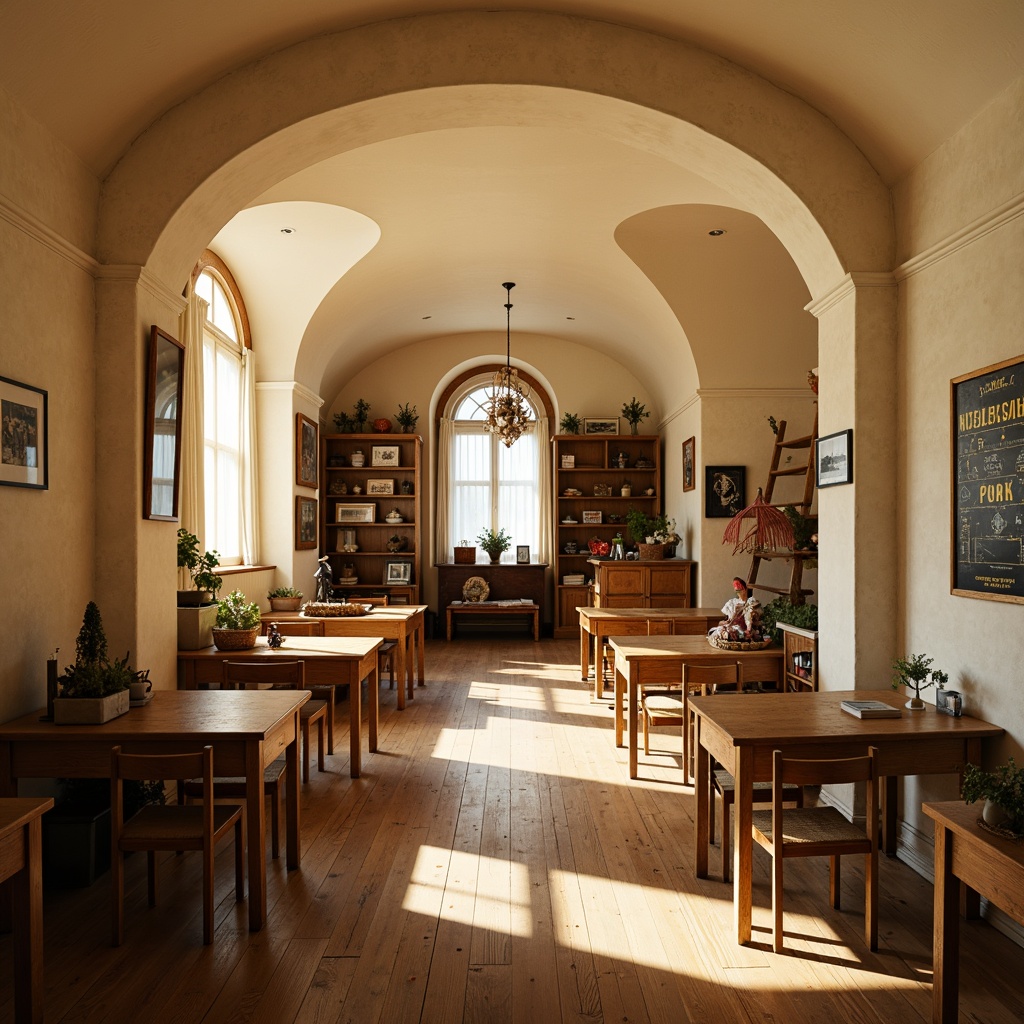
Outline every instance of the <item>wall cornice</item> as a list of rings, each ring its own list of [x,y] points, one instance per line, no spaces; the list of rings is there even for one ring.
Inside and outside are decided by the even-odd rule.
[[[93,276],[97,274],[99,263],[93,256],[78,248],[40,220],[19,207],[7,197],[0,193],[0,217],[33,240],[47,248],[79,269]]]
[[[817,318],[860,288],[890,288],[896,285],[895,275],[889,272],[869,272],[855,271],[849,273],[830,290],[820,297],[805,305],[804,309]]]

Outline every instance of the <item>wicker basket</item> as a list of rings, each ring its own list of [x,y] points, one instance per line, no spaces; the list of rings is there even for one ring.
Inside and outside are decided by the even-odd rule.
[[[227,651],[249,650],[256,646],[256,640],[262,628],[258,626],[250,629],[238,629],[216,628],[212,629],[214,645],[220,650]]]
[[[712,646],[722,650],[733,651],[755,651],[767,649],[772,646],[773,642],[771,639],[756,641],[735,641],[723,639],[714,635],[708,635],[708,641]]]
[[[654,544],[642,543],[638,542],[639,556],[640,560],[660,560],[664,559],[665,545],[660,543]]]
[[[476,552],[477,550],[475,546],[454,546],[454,560],[455,564],[475,564],[476,560]]]

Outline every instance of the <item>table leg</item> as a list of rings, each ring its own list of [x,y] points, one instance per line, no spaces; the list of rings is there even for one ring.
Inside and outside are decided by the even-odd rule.
[[[396,693],[396,701],[398,710],[404,710],[406,706],[407,694],[406,673],[407,660],[405,638],[399,637],[396,641],[396,645],[392,652],[395,663],[394,667],[397,680]]]
[[[406,632],[406,634],[399,639],[399,645],[405,649],[406,668],[407,676],[407,696],[409,700],[414,699],[414,682],[415,650],[413,637],[410,632]]]
[[[614,715],[615,743],[617,747],[623,747],[623,699],[625,687],[625,679],[621,671],[616,657],[613,670],[614,684]]]
[[[933,1024],[958,1024],[959,920],[959,883],[952,871],[954,834],[937,820],[935,826],[934,857],[933,964]]]
[[[882,850],[888,857],[895,857],[897,850],[897,786],[898,780],[896,776],[888,776],[883,779],[882,792]]]
[[[418,685],[424,688],[425,684],[425,616],[421,613],[416,631],[417,659],[417,665]]]
[[[11,879],[13,918],[15,933],[13,947],[14,987],[14,1021],[29,1024],[42,1024],[44,1004],[42,863],[42,818],[36,816],[25,825],[25,864]]]
[[[639,703],[639,683],[637,678],[639,667],[637,661],[632,661],[629,666],[627,698],[627,713],[629,760],[629,777],[635,780],[638,776],[638,757],[639,725],[638,707]]]
[[[581,623],[580,628],[580,668],[581,680],[585,682],[588,681],[590,667],[589,663],[590,651],[590,635],[586,628]],[[595,697],[599,696],[597,692],[597,681],[595,677]]]
[[[699,878],[708,878],[709,819],[708,808],[710,796],[709,789],[710,761],[708,752],[701,743],[701,718],[698,714],[695,718],[695,847],[695,875]]]
[[[368,698],[369,702],[368,713],[368,748],[370,752],[376,752],[378,743],[379,705],[379,657],[375,650],[370,666],[368,680]]]
[[[265,809],[263,775],[263,740],[253,740],[246,745],[246,823],[248,850],[249,892],[249,931],[259,931],[265,923],[267,891],[266,883],[265,846]],[[292,801],[289,793],[288,814],[292,812]],[[298,726],[296,721],[296,737],[298,733]]]
[[[446,609],[446,640],[450,642],[452,639],[452,613],[450,607]]]
[[[753,780],[753,749],[748,746],[737,746],[734,757],[735,798],[732,817],[734,832],[733,840],[734,910],[737,942],[744,945],[750,941],[752,932],[752,806]]]
[[[350,776],[358,779],[361,769],[361,728],[362,706],[362,685],[357,667],[349,687],[350,697]],[[400,674],[397,690],[399,701],[399,706],[402,706],[404,687],[402,676]],[[399,645],[394,651],[401,650]]]
[[[300,721],[299,712],[295,711],[293,727],[294,739],[286,748],[286,773],[285,777],[286,795],[286,863],[289,870],[298,869],[301,860],[300,839],[300,782],[299,749]],[[262,796],[259,806],[263,807]]]
[[[539,623],[539,616],[540,608],[538,606],[534,608],[532,615],[533,625],[533,641],[538,643],[540,638],[539,633],[540,624]]]

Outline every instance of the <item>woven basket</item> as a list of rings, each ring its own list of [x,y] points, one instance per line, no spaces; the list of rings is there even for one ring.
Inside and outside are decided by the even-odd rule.
[[[325,617],[356,617],[368,614],[372,606],[355,602],[339,603],[308,602],[303,608],[303,614],[308,617],[320,618]]]
[[[660,543],[656,544],[638,543],[639,555],[640,560],[662,560],[664,557],[665,545]]]
[[[771,639],[756,641],[737,641],[725,640],[719,637],[712,635],[708,635],[708,641],[711,646],[724,650],[733,651],[755,651],[767,649],[772,646],[773,642]]]
[[[258,626],[250,629],[236,629],[216,628],[212,629],[214,645],[220,650],[227,651],[249,650],[256,646],[256,640],[260,633],[261,627]]]

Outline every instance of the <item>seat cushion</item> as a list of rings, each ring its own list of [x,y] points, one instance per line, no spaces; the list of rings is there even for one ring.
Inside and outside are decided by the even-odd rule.
[[[833,807],[785,809],[783,816],[784,845],[797,845],[822,843],[867,842],[867,834],[848,820]],[[754,810],[752,817],[753,825],[768,841],[772,840],[772,812],[768,810]]]

